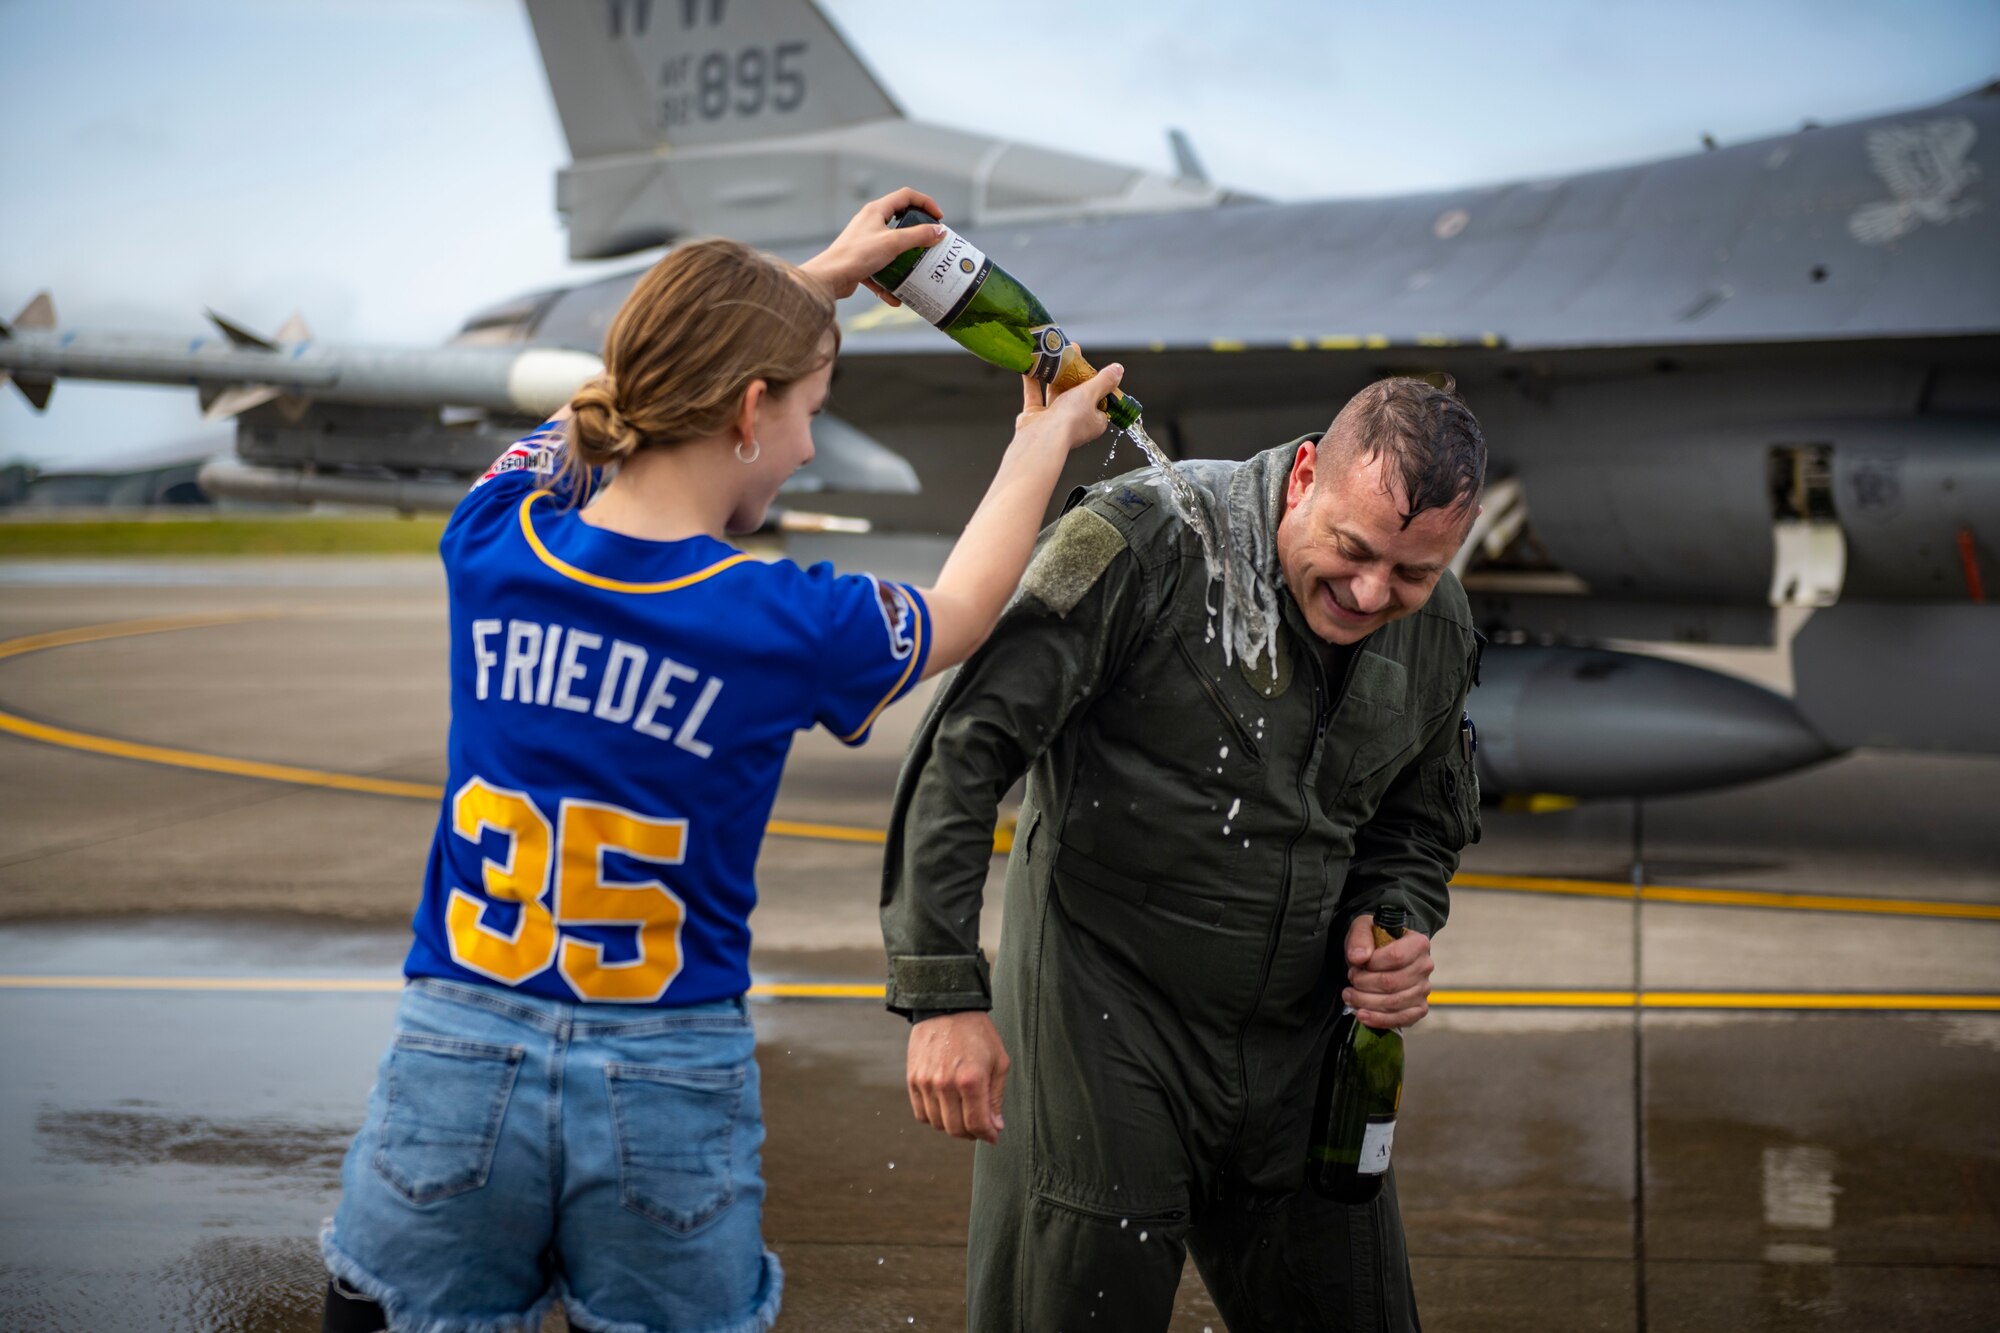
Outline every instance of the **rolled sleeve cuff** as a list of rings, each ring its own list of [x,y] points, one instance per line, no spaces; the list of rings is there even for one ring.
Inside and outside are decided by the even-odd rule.
[[[896,1012],[989,1010],[992,1006],[989,966],[982,952],[969,955],[925,956],[893,956],[889,957],[886,997],[887,1008]]]

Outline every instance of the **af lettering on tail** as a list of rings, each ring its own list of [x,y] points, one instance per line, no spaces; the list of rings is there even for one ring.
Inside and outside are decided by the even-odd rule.
[[[808,0],[529,0],[528,9],[573,162],[558,177],[558,210],[565,214],[574,258],[615,256],[691,234],[722,233],[760,242],[834,233],[853,201],[828,189],[808,162],[811,147],[765,161],[754,188],[743,182],[741,146],[772,140],[822,138],[830,133],[903,118],[903,112],[826,16]]]
[[[1165,176],[1128,165],[909,119],[847,38],[814,0],[526,0],[572,160],[558,175],[557,196],[573,259],[610,258],[696,235],[719,234],[766,246],[811,242],[836,234],[851,216],[860,182],[872,193],[918,183],[958,226],[977,227],[1007,221],[1212,207],[1233,195],[1201,179]]]

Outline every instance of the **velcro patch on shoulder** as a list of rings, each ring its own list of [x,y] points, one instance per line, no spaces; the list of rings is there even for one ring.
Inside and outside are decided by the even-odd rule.
[[[1064,515],[1029,565],[1021,587],[1060,616],[1066,616],[1076,606],[1127,544],[1124,534],[1112,522],[1088,507],[1079,506]]]

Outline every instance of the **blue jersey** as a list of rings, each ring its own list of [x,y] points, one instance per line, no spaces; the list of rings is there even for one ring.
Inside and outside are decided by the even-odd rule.
[[[593,528],[548,488],[563,445],[552,423],[508,450],[454,512],[440,544],[450,592],[451,711],[449,780],[405,973],[499,984],[559,999],[676,1005],[736,995],[746,990],[755,862],[794,732],[820,723],[848,744],[860,744],[879,712],[921,678],[929,644],[927,609],[914,588],[816,567],[762,561],[706,536],[661,543]]]

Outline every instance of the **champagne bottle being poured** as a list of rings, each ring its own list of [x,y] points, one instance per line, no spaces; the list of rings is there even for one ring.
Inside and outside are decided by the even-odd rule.
[[[1359,1022],[1350,1007],[1338,1020],[1323,1061],[1308,1150],[1307,1177],[1316,1190],[1327,1197],[1349,1205],[1368,1203],[1379,1193],[1389,1165],[1403,1079],[1404,1042],[1395,1029],[1377,1030]],[[1385,947],[1407,930],[1407,911],[1401,903],[1381,904],[1374,916],[1373,933],[1376,947]]]
[[[1085,381],[1097,373],[1032,292],[967,240],[948,228],[937,244],[908,250],[874,275],[876,283],[983,360],[1016,373],[1033,375],[1058,393]],[[1102,405],[1114,427],[1131,430],[1139,422],[1142,410],[1139,401],[1115,389]],[[935,224],[937,219],[918,206],[902,210],[890,224],[895,228]]]

